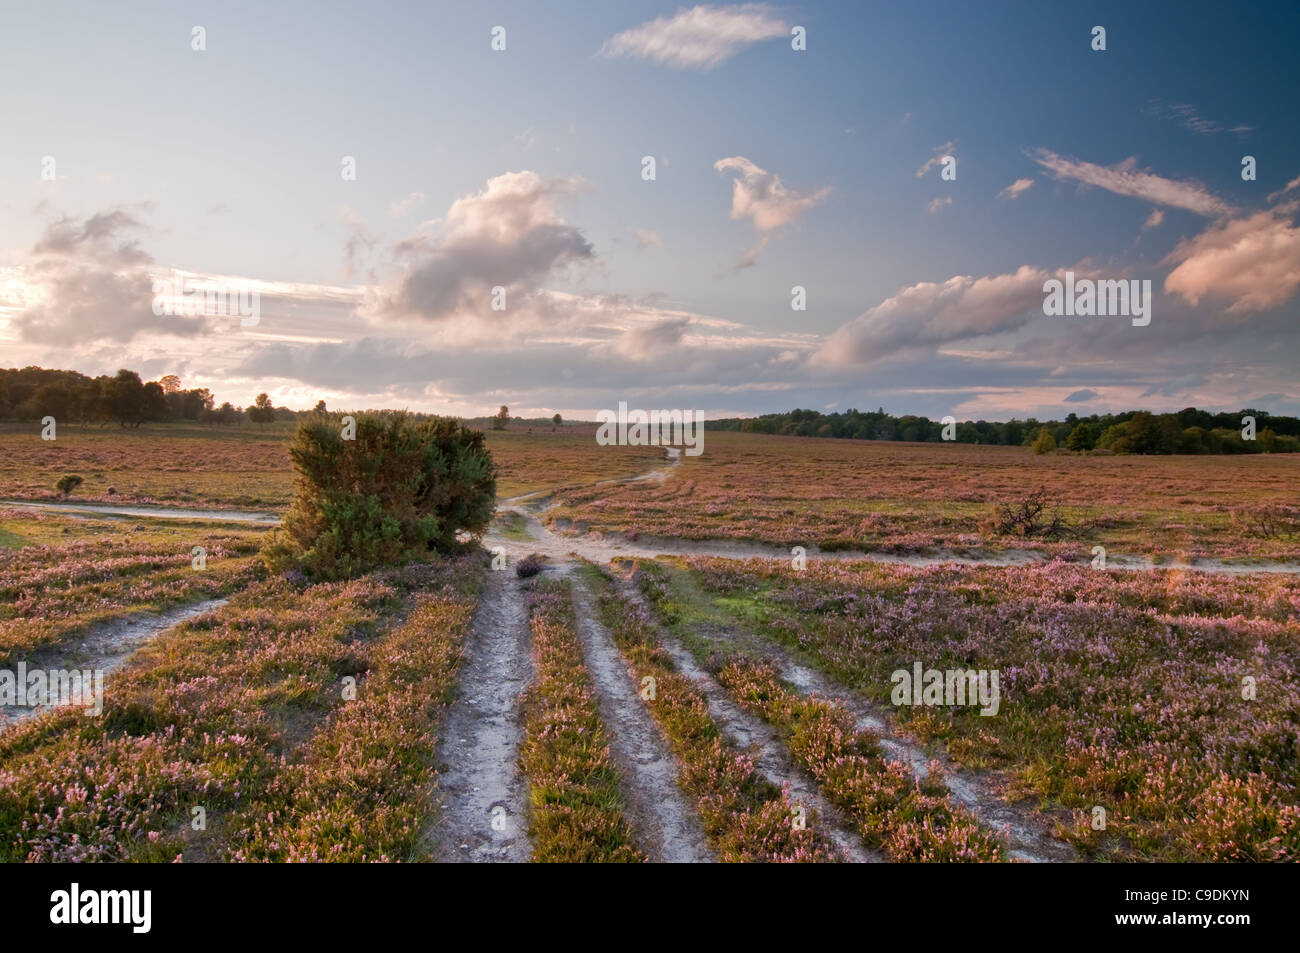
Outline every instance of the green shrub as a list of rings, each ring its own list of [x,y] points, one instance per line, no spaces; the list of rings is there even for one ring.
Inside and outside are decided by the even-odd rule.
[[[68,496],[78,487],[84,482],[82,477],[78,475],[70,474],[62,477],[57,481],[56,487],[64,497]]]
[[[415,418],[403,411],[356,414],[354,439],[344,439],[342,418],[338,415],[303,417],[289,451],[296,471],[293,501],[281,529],[274,534],[263,551],[264,562],[275,572],[299,567],[314,579],[341,579],[412,559],[427,559],[431,552],[449,552],[457,547],[457,532],[480,535],[490,522],[495,502],[495,470],[482,434],[451,418]]]

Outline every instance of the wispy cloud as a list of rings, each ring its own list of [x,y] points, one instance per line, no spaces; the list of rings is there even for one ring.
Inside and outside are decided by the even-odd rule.
[[[1187,129],[1201,135],[1208,135],[1230,133],[1243,136],[1254,130],[1252,126],[1240,124],[1229,127],[1201,116],[1196,107],[1190,104],[1166,104],[1158,99],[1152,99],[1148,112],[1162,119],[1173,121]]]
[[[1119,195],[1138,198],[1153,204],[1184,209],[1209,217],[1219,217],[1232,213],[1232,207],[1211,193],[1202,185],[1194,181],[1169,179],[1138,168],[1134,156],[1112,166],[1104,166],[1089,162],[1066,158],[1044,148],[1030,152],[1030,156],[1059,181],[1074,181],[1086,186],[1095,186]]]
[[[933,168],[941,164],[945,157],[951,155],[955,156],[955,151],[956,141],[953,140],[935,148],[932,156],[924,162],[914,175],[919,179]]]
[[[1019,178],[999,192],[998,197],[1013,200],[1033,186],[1035,181],[1031,178]]]
[[[927,211],[932,214],[947,206],[951,206],[953,202],[952,197],[948,196],[938,197],[927,204]]]
[[[750,45],[789,34],[790,27],[767,5],[751,3],[725,7],[705,5],[680,10],[671,17],[661,17],[615,35],[603,44],[599,55],[606,58],[626,57],[646,60],[674,68],[706,70],[716,68]]]

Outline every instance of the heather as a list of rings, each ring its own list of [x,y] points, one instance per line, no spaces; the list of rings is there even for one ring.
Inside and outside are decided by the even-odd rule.
[[[786,547],[815,545],[825,549],[911,553],[944,549],[974,552],[1023,547],[1087,561],[1093,545],[1158,561],[1211,557],[1233,560],[1300,558],[1300,533],[1295,508],[1300,458],[1290,455],[1184,457],[1037,455],[1022,447],[918,444],[752,435],[709,431],[703,456],[683,458],[663,482],[646,481],[562,491],[547,518],[557,528],[664,538],[748,540]],[[998,506],[1015,504],[1040,491],[1076,532],[1066,541],[1042,542],[989,533],[985,524]],[[1261,525],[1260,512],[1266,509],[1280,516]]]
[[[817,833],[814,817],[801,830],[793,824],[794,808],[787,795],[757,775],[752,759],[726,742],[709,712],[708,703],[690,679],[677,670],[668,652],[659,644],[650,615],[617,593],[611,578],[593,567],[588,573],[598,592],[598,612],[638,679],[654,679],[654,697],[645,701],[681,764],[680,785],[695,802],[705,831],[720,859],[730,862],[820,862],[840,860],[835,848]]]
[[[356,676],[355,697],[344,701],[275,778],[253,807],[232,820],[226,841],[230,858],[237,861],[350,862],[414,860],[422,858],[422,834],[430,814],[436,777],[433,755],[439,723],[451,698],[481,578],[477,561],[466,557],[448,566],[428,571],[427,590],[420,593],[405,621],[367,647],[363,658],[368,670]]]
[[[162,633],[106,684],[103,715],[92,719],[75,710],[57,709],[7,729],[0,738],[0,858],[37,861],[214,859],[222,854],[222,832],[249,826],[241,815],[266,801],[277,777],[302,756],[319,725],[341,704],[345,676],[359,681],[376,664],[392,665],[393,680],[404,677],[400,655],[385,660],[374,646],[408,601],[405,592],[432,582],[428,567],[416,567],[339,583],[305,586],[302,580],[273,577],[234,594],[226,606]],[[333,794],[346,801],[348,784],[374,768],[373,755],[364,762],[337,764]],[[205,829],[193,828],[193,808],[204,809]],[[385,723],[382,712],[369,723]]]
[[[255,535],[203,529],[149,531],[140,530],[90,538],[59,545],[30,545],[15,549],[0,549],[0,664],[21,657],[35,649],[62,641],[91,625],[143,611],[153,611],[227,594],[249,584],[258,572],[254,555],[258,541]],[[192,548],[201,545],[206,551],[206,568],[194,570]]]
[[[1084,850],[1115,859],[1294,860],[1300,850],[1300,792],[1296,792],[1300,704],[1300,587],[1288,577],[1260,575],[1233,578],[1189,572],[1122,573],[1056,563],[1030,569],[904,566],[810,560],[803,572],[778,562],[690,559],[686,565],[734,620],[801,653],[839,681],[888,707],[892,672],[920,661],[927,667],[998,670],[1001,678],[1001,710],[994,718],[969,707],[889,706],[900,726],[921,741],[939,744],[961,765],[996,771],[1011,798],[1028,798],[1074,811],[1070,836]],[[1089,820],[1098,805],[1107,813],[1106,830],[1093,830]]]
[[[533,845],[533,860],[540,862],[636,862],[644,860],[625,819],[619,777],[610,754],[608,733],[600,717],[590,675],[582,661],[569,582],[545,581],[532,590],[529,607],[536,681],[526,694],[523,706],[524,737],[519,757],[530,786],[529,834]]]
[[[828,798],[847,812],[867,844],[884,849],[895,862],[971,862],[1003,860],[1003,851],[996,837],[965,810],[952,804],[940,776],[933,771],[920,781],[906,764],[883,757],[876,736],[856,729],[853,716],[845,708],[825,699],[804,697],[779,678],[771,664],[736,656],[719,660],[717,678],[742,704],[779,728],[793,757],[815,779]]]

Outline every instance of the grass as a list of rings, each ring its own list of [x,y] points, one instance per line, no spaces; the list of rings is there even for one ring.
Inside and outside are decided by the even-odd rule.
[[[616,593],[612,579],[596,567],[586,566],[583,570],[596,591],[599,614],[638,679],[653,678],[654,697],[646,703],[681,764],[680,786],[696,804],[705,832],[720,859],[729,862],[823,862],[840,860],[837,850],[817,831],[814,817],[802,829],[793,823],[794,806],[783,793],[758,775],[750,758],[728,744],[710,715],[707,702],[688,677],[677,671],[669,654],[659,645],[649,620]]]
[[[156,520],[146,524],[110,523],[111,536],[95,531],[95,522],[41,515],[28,522],[34,540],[22,548],[0,550],[0,663],[22,657],[34,650],[56,644],[91,626],[140,612],[155,611],[233,592],[251,583],[260,573],[256,556],[261,536],[255,531],[227,530],[210,526],[167,526]],[[206,549],[206,569],[194,570],[192,552],[197,545]],[[56,545],[35,542],[47,538],[65,541]]]
[[[530,784],[530,829],[534,862],[642,862],[646,856],[638,849],[624,815],[624,804],[617,771],[610,755],[608,733],[600,717],[589,674],[583,662],[572,604],[570,584],[566,581],[545,581],[534,587],[529,604],[536,680],[527,693],[522,707],[525,734],[520,753],[521,764]]]
[[[684,572],[713,599],[711,610],[730,615],[730,624],[790,647],[842,684],[883,705],[890,705],[891,672],[913,666],[999,671],[1002,703],[997,716],[981,717],[973,707],[896,707],[896,724],[923,744],[941,745],[959,765],[990,770],[1010,800],[1027,799],[1074,815],[1064,834],[1087,854],[1114,860],[1271,861],[1300,859],[1300,745],[1300,586],[1291,578],[1262,575],[1235,578],[1174,571],[1143,573],[1105,572],[1057,563],[1026,570],[948,566],[927,568],[811,561],[802,573],[776,561],[685,560],[683,568],[662,567],[668,580]],[[1103,807],[1109,817],[1105,831],[1093,831],[1089,822],[1094,807]]]
[[[679,538],[752,540],[783,546],[814,544],[823,548],[919,552],[946,549],[978,550],[1029,547],[1086,558],[1092,546],[1164,560],[1210,556],[1237,560],[1300,557],[1300,536],[1262,537],[1250,534],[1248,517],[1258,506],[1292,504],[1300,493],[1300,457],[1289,455],[1183,457],[1036,455],[1024,448],[956,444],[940,445],[767,436],[709,431],[700,457],[684,457],[662,485],[653,482],[562,491],[548,519],[569,520],[593,530]],[[1065,542],[1047,543],[987,535],[981,528],[996,504],[1017,502],[1040,488],[1080,536]]]
[[[287,508],[292,496],[292,469],[288,448],[295,424],[289,422],[222,427],[182,423],[154,424],[135,428],[60,425],[57,441],[43,441],[37,424],[0,424],[0,499],[63,500],[54,485],[64,474],[79,474],[86,480],[69,499],[73,502],[182,505],[197,508],[244,507],[277,511]],[[487,431],[487,444],[498,469],[497,493],[500,499],[634,476],[665,460],[662,449],[651,447],[598,446],[592,428],[566,427],[555,432]]]
[[[876,736],[856,730],[852,713],[828,700],[804,697],[777,677],[773,666],[734,655],[722,661],[716,676],[740,703],[776,727],[781,733],[794,759],[816,780],[827,798],[845,810],[868,845],[883,848],[895,862],[984,862],[1005,860],[1000,841],[968,812],[952,803],[941,779],[935,772],[919,783],[906,764],[883,757]]]
[[[103,716],[89,720],[76,711],[59,709],[29,719],[0,736],[0,859],[49,861],[217,859],[403,859],[413,854],[431,777],[432,732],[451,681],[481,573],[478,559],[467,557],[435,567],[417,566],[347,582],[298,588],[276,577],[233,596],[228,606],[160,635],[106,685]],[[194,807],[203,807],[208,825],[197,832],[191,822]],[[343,699],[344,677],[356,678],[356,700]],[[408,609],[405,625],[393,626]]]
[[[378,640],[368,651],[369,670],[357,680],[356,697],[337,708],[295,761],[277,775],[253,809],[240,814],[227,835],[231,859],[241,861],[356,862],[422,859],[421,832],[431,811],[436,772],[433,761],[437,729],[452,694],[481,579],[471,559],[440,573],[441,589],[419,594],[406,622]]]

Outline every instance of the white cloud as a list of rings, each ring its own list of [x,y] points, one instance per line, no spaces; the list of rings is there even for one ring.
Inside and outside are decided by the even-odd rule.
[[[426,199],[425,193],[419,191],[415,191],[410,193],[405,197],[390,204],[388,211],[389,217],[396,219],[402,218],[409,214],[413,209],[422,204]]]
[[[955,149],[956,141],[953,140],[935,148],[933,155],[919,168],[915,174],[917,178],[921,178],[929,171],[943,162],[944,158],[951,155],[955,157]]]
[[[1109,167],[1062,157],[1048,150],[1040,149],[1030,154],[1032,158],[1061,181],[1075,181],[1087,186],[1097,186],[1118,195],[1140,198],[1153,204],[1184,209],[1209,217],[1218,217],[1232,213],[1232,207],[1215,196],[1199,183],[1165,178],[1145,170],[1137,169],[1135,156]]]
[[[1272,202],[1281,196],[1295,189],[1300,186],[1300,175],[1293,179],[1282,189],[1276,192],[1272,193],[1268,196],[1268,201]]]
[[[930,214],[937,212],[941,208],[952,205],[953,199],[949,196],[935,198],[927,205],[927,209]]]
[[[1015,199],[1034,185],[1034,180],[1030,178],[1019,178],[1002,190],[998,196],[1000,198]]]
[[[1042,315],[1043,285],[1054,273],[1024,265],[1014,273],[983,277],[955,276],[942,283],[923,282],[903,289],[832,333],[814,357],[819,364],[860,364],[875,361],[901,350],[935,347],[948,342],[1013,330]]]
[[[1159,227],[1163,222],[1165,214],[1163,210],[1158,208],[1152,210],[1148,217],[1143,224],[1143,230],[1146,230]]]
[[[638,247],[643,248],[657,248],[662,247],[662,241],[660,236],[656,230],[634,228],[633,233]]]
[[[418,233],[398,243],[392,252],[405,269],[394,285],[374,289],[369,311],[378,316],[442,319],[466,310],[489,316],[491,288],[498,285],[507,289],[507,304],[537,290],[537,283],[565,265],[595,259],[593,248],[578,228],[564,221],[556,212],[557,201],[579,189],[581,180],[566,178],[543,179],[533,171],[508,172],[488,180],[483,191],[457,199],[448,210],[439,237]]]
[[[1300,232],[1290,220],[1300,203],[1290,204],[1217,224],[1193,238],[1180,242],[1166,259],[1166,263],[1178,263],[1165,279],[1165,291],[1180,295],[1194,307],[1204,298],[1228,301],[1227,312],[1234,314],[1271,309],[1287,301],[1300,286]]]
[[[717,67],[750,45],[789,34],[790,27],[765,4],[750,3],[726,7],[704,5],[678,10],[672,17],[661,17],[615,35],[602,46],[600,55],[607,58],[627,57],[647,60],[673,68],[709,70]]]

